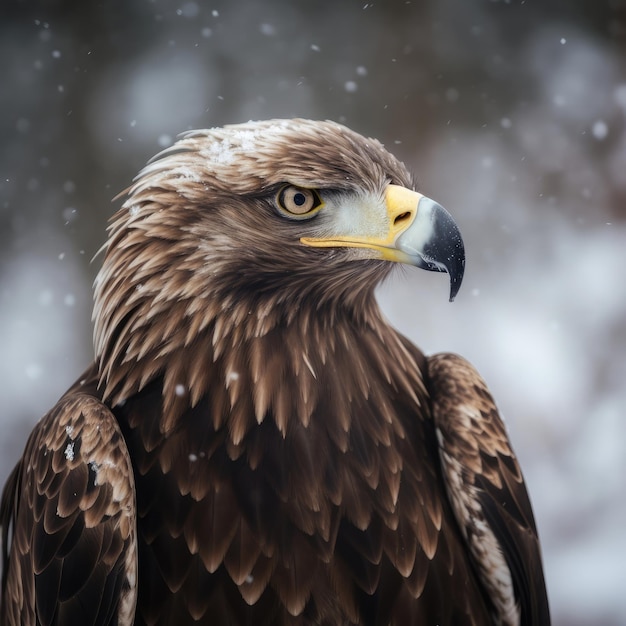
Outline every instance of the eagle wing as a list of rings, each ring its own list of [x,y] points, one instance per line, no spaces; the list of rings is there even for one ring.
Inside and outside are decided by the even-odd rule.
[[[33,625],[80,624],[85,625],[132,624],[136,599],[136,581],[137,577],[134,480],[129,455],[115,418],[107,407],[97,398],[84,392],[77,383],[37,425],[28,441],[23,457],[14,470],[3,492],[0,519],[3,532],[2,624],[32,626]]]
[[[432,400],[433,414],[439,447],[439,454],[448,497],[480,578],[492,601],[497,624],[548,625],[550,621],[538,536],[528,495],[519,463],[511,447],[505,428],[493,399],[484,381],[473,367],[461,357],[450,354],[438,354],[428,359],[429,390]]]

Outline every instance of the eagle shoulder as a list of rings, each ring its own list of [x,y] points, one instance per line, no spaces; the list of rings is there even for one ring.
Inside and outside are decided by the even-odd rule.
[[[503,422],[486,384],[475,369],[464,358],[451,354],[438,354],[428,358],[428,385],[432,403],[433,416],[439,447],[439,455],[447,494],[456,518],[483,585],[492,603],[495,623],[509,626],[530,625],[548,625],[550,621],[538,536],[530,502],[519,463],[512,448]]]
[[[7,483],[2,497],[1,516],[3,543],[2,624],[30,626],[36,624],[132,624],[135,609],[137,577],[134,480],[128,450],[113,414],[98,398],[87,393],[78,382],[37,425],[30,436],[23,455]]]

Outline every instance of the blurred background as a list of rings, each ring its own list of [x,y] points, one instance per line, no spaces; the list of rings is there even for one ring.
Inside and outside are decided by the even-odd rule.
[[[106,221],[118,205],[110,200],[127,185],[150,156],[172,143],[182,130],[264,118],[297,116],[333,119],[380,140],[418,175],[422,192],[438,200],[456,217],[467,244],[467,269],[464,285],[455,303],[447,303],[447,280],[439,275],[401,268],[379,290],[379,300],[392,323],[428,352],[456,351],[471,359],[485,377],[500,404],[528,482],[540,532],[555,625],[625,624],[626,612],[626,1],[433,0],[422,2],[263,0],[245,2],[138,0],[111,2],[3,0],[0,10],[0,415],[0,479],[3,483],[37,421],[91,361],[91,285],[100,261],[91,261],[105,239]]]

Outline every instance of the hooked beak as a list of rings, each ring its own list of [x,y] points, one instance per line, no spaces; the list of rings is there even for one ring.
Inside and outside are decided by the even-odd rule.
[[[361,235],[357,232],[342,234],[321,238],[301,238],[303,244],[315,247],[355,247],[373,250],[373,257],[407,264],[431,271],[448,272],[450,279],[450,301],[454,301],[462,282],[465,264],[464,244],[459,229],[451,216],[442,206],[421,194],[403,187],[391,184],[386,187],[383,207],[386,213],[385,219],[381,219],[381,233]]]

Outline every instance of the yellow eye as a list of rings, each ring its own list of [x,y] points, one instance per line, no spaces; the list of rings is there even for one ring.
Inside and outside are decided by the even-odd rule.
[[[282,188],[277,195],[277,203],[279,208],[287,212],[291,218],[306,218],[322,206],[322,202],[318,194],[315,190],[289,185]]]

